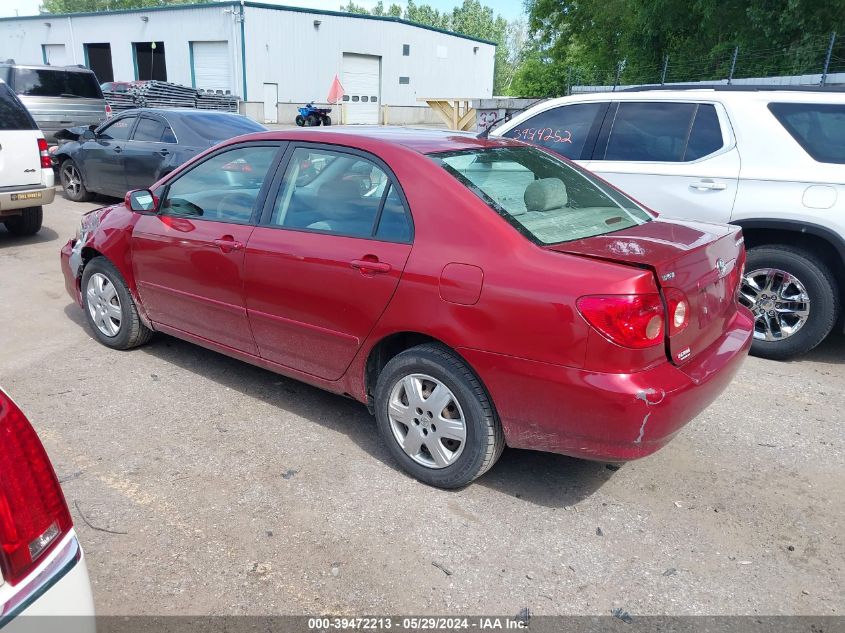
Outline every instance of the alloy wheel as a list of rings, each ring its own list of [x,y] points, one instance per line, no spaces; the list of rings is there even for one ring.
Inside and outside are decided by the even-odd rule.
[[[799,279],[785,271],[772,268],[762,268],[745,273],[738,297],[740,302],[752,311],[755,317],[755,325],[754,338],[759,340],[776,341],[785,339],[797,333],[806,323],[810,313],[810,298],[804,286]]]
[[[77,167],[72,163],[68,162],[63,165],[62,169],[64,185],[66,191],[74,196],[79,195],[82,185],[81,175]]]
[[[404,452],[420,465],[434,469],[444,468],[452,464],[460,457],[466,443],[467,431],[464,415],[461,406],[453,392],[439,380],[426,374],[409,374],[397,381],[391,391],[388,404],[388,415],[393,436]]]
[[[115,337],[119,333],[122,321],[122,310],[119,296],[115,287],[109,278],[100,273],[94,273],[88,280],[86,292],[88,310],[92,320],[101,333],[109,337]]]

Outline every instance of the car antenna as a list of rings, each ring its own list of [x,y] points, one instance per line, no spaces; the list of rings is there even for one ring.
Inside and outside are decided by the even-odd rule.
[[[546,98],[542,97],[512,113],[508,114],[507,110],[504,116],[498,118],[486,128],[477,134],[475,138],[482,139],[487,139],[490,133],[497,125],[503,121],[507,121],[545,99]]]

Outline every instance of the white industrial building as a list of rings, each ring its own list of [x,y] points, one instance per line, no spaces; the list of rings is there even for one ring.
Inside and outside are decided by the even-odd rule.
[[[54,14],[0,19],[0,59],[14,59],[17,63],[82,64],[93,68],[101,82],[143,79],[159,79],[204,89],[227,91],[243,99],[242,111],[264,122],[292,122],[296,106],[309,101],[324,102],[335,74],[344,86],[344,120],[349,123],[382,123],[387,105],[391,122],[420,122],[434,116],[419,99],[431,97],[450,98],[487,98],[492,95],[495,51],[494,43],[391,18],[236,1],[223,2],[92,13]]]

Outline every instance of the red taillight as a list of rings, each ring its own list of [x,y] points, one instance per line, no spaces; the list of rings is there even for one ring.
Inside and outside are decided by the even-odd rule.
[[[626,347],[640,349],[659,344],[663,341],[664,327],[664,308],[659,294],[654,293],[631,295],[592,295],[579,298],[576,303],[579,311],[589,324],[613,342]]]
[[[52,160],[48,152],[48,146],[47,141],[43,138],[38,138],[37,141],[41,164],[41,168],[52,168]]]
[[[686,328],[689,323],[690,311],[690,305],[687,297],[681,290],[674,288],[665,288],[664,293],[667,305],[669,336],[673,336]]]
[[[0,390],[0,570],[5,581],[13,585],[28,575],[39,561],[72,527],[72,521],[61,489],[54,471],[40,440],[24,415],[4,393]]]
[[[110,104],[106,103],[105,110],[106,115],[106,119],[108,119],[112,117],[113,112],[111,107]]]

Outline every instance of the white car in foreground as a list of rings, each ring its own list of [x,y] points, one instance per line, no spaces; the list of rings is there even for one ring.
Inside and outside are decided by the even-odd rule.
[[[50,461],[37,435],[26,417],[4,391],[0,388],[0,629],[7,633],[51,630],[81,632],[95,630],[93,599],[86,565],[61,488]],[[64,616],[60,619],[52,617],[47,628],[43,619],[29,616]]]
[[[653,209],[689,219],[741,225],[749,255],[740,300],[755,313],[756,322],[752,354],[779,359],[804,353],[817,345],[839,324],[845,292],[845,93],[840,89],[770,89],[758,86],[674,87],[668,86],[576,95],[541,102],[492,131],[490,136],[503,136],[541,145],[578,162]]]

